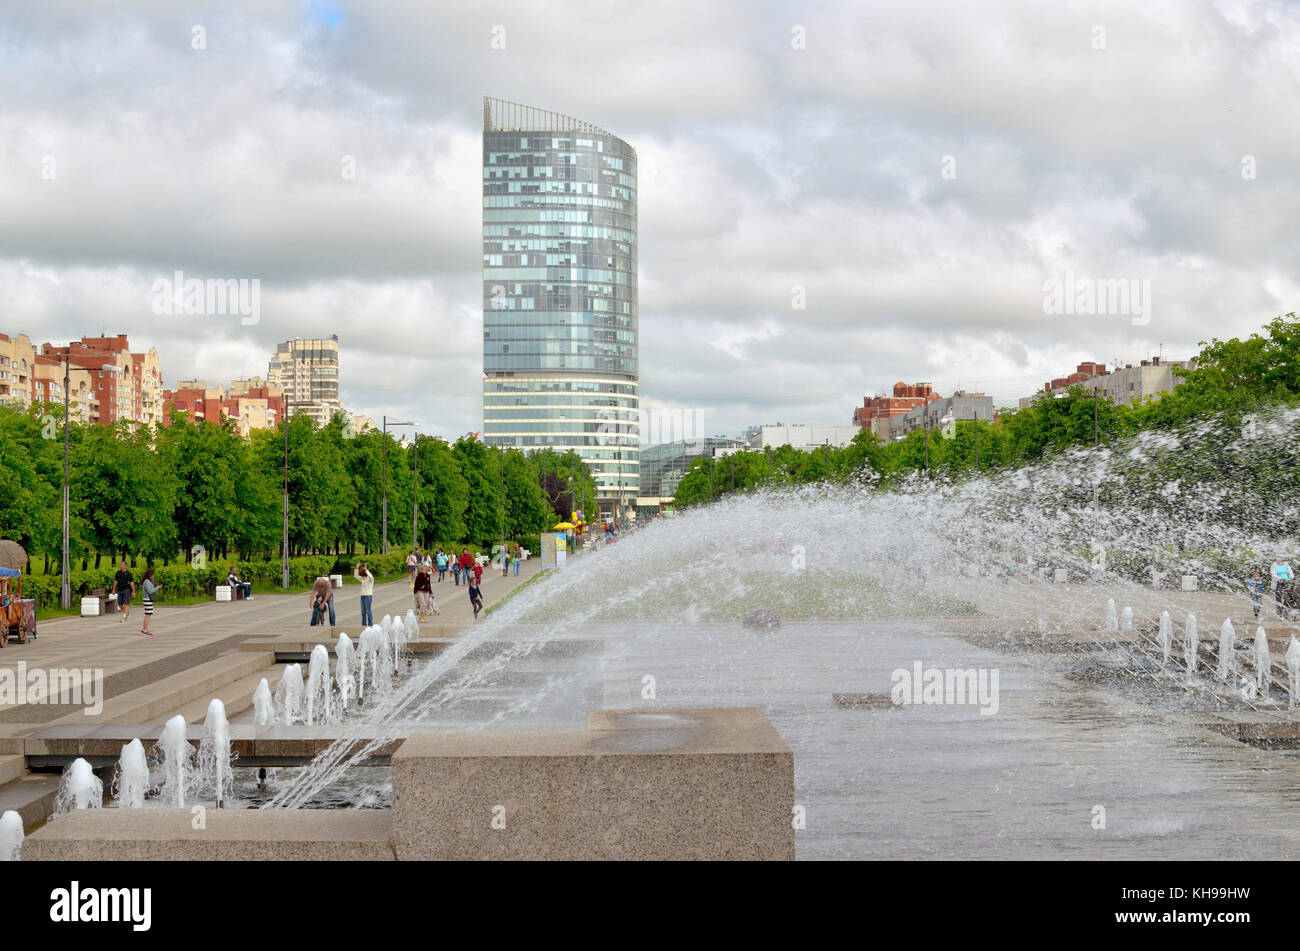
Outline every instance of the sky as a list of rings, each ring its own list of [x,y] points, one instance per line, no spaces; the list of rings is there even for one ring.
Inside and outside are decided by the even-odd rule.
[[[129,333],[134,349],[158,348],[166,381],[264,376],[276,343],[295,337],[340,336],[342,398],[352,412],[403,418],[446,438],[481,429],[481,97],[491,95],[582,118],[628,141],[639,153],[640,388],[644,404],[685,413],[702,436],[764,423],[848,424],[862,398],[905,380],[985,392],[1007,406],[1085,360],[1135,362],[1153,355],[1185,359],[1205,340],[1247,335],[1300,302],[1300,4],[1281,2],[833,2],[345,2],[341,0],[245,0],[238,2],[0,0],[0,331],[61,343],[84,334]],[[166,312],[155,292],[179,270],[187,278],[259,281],[257,317]]]

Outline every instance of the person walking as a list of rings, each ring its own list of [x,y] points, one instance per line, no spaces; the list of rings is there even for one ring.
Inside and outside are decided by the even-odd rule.
[[[414,578],[417,566],[417,560],[416,553],[413,551],[408,554],[405,564],[408,577],[408,582],[413,592],[414,589]]]
[[[472,570],[473,562],[473,558],[465,547],[460,556],[460,564],[461,570],[468,581],[468,573]]]
[[[502,563],[503,577],[507,577],[509,574],[509,570],[512,558],[512,556],[509,550],[505,549],[502,554]]]
[[[483,572],[483,567],[481,563],[476,560],[473,564],[471,570],[473,574],[474,582],[476,586],[481,584],[481,580]]]
[[[513,575],[518,576],[520,571],[521,553],[520,551],[516,551],[513,555]]]
[[[433,611],[431,580],[431,572],[422,568],[416,575],[413,583],[416,610],[420,618],[424,618]]]
[[[1290,593],[1293,582],[1293,573],[1289,563],[1282,561],[1274,565],[1275,593],[1275,609],[1279,619],[1287,619],[1290,611]]]
[[[474,619],[477,620],[480,612],[483,608],[483,600],[480,587],[476,578],[475,580],[469,583],[469,596],[474,614]]]
[[[1261,570],[1257,568],[1246,582],[1252,604],[1255,619],[1259,618],[1261,613],[1263,592],[1266,584]]]
[[[370,626],[374,624],[373,615],[373,593],[375,580],[367,565],[363,562],[354,567],[354,578],[360,583],[361,589],[360,595],[361,615],[361,626]]]
[[[144,616],[143,626],[141,631],[142,635],[153,636],[149,628],[154,609],[155,598],[161,587],[154,582],[154,568],[148,568],[144,573],[141,585]]]
[[[122,560],[119,564],[119,569],[115,575],[114,584],[117,604],[122,616],[119,622],[124,622],[128,619],[131,599],[135,588],[133,574],[128,570],[126,561]]]
[[[446,554],[442,549],[438,549],[435,560],[438,572],[438,579],[440,583],[444,580],[447,569],[448,559]]]
[[[461,574],[460,564],[458,559],[454,559],[452,562],[452,571],[455,585],[459,587]]]

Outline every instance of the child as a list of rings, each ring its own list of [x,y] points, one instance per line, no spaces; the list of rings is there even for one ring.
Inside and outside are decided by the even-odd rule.
[[[473,608],[476,621],[483,606],[483,601],[480,588],[476,579],[469,582],[469,595]]]
[[[1257,620],[1260,616],[1263,592],[1265,587],[1265,582],[1261,570],[1256,569],[1251,577],[1246,583],[1252,604],[1254,616]]]

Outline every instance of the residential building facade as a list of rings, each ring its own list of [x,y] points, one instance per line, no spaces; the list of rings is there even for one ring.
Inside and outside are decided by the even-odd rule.
[[[291,416],[301,413],[308,414],[319,427],[328,423],[335,413],[345,412],[339,397],[339,342],[337,334],[327,338],[298,338],[280,344],[268,367],[267,386],[278,388],[283,395],[286,413]]]

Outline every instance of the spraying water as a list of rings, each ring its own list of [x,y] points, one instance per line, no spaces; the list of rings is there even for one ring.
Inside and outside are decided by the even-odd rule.
[[[188,741],[188,726],[184,716],[178,715],[173,717],[165,724],[156,748],[162,750],[164,778],[163,797],[179,808],[184,807],[187,789],[190,782],[194,749]]]
[[[1258,625],[1254,641],[1254,648],[1256,668],[1256,683],[1259,695],[1266,696],[1271,684],[1271,661],[1267,637],[1263,627]]]
[[[74,810],[93,808],[102,808],[103,783],[94,773],[88,761],[83,758],[77,758],[64,769],[55,799],[52,816],[56,818]]]
[[[1167,669],[1171,651],[1172,639],[1172,622],[1168,611],[1162,611],[1160,615],[1157,638],[1158,645],[1161,651],[1161,669]]]
[[[324,645],[318,644],[313,649],[310,657],[306,699],[306,721],[308,725],[331,722],[330,715],[331,686],[330,677],[329,652]]]
[[[339,694],[340,718],[347,711],[354,691],[354,682],[353,671],[355,651],[352,642],[346,633],[340,633],[335,650],[336,657],[335,672],[335,680],[338,686]]]
[[[0,817],[0,861],[18,861],[21,857],[22,844],[25,836],[23,823],[20,815],[12,810],[7,810]]]
[[[1300,699],[1300,643],[1292,632],[1285,658],[1288,676],[1289,709],[1296,709],[1297,703]]]
[[[301,717],[303,698],[303,681],[300,664],[287,664],[277,687],[275,699],[279,723],[292,724]]]
[[[219,809],[233,790],[233,775],[231,767],[230,729],[223,701],[215,697],[210,702],[204,724],[204,735],[200,743],[198,756],[199,772],[209,787]]]
[[[254,719],[254,725],[268,725],[274,721],[275,717],[274,701],[266,678],[262,678],[253,695]]]
[[[619,545],[604,547],[519,593],[396,686],[379,674],[384,630],[361,632],[359,690],[386,685],[329,750],[278,790],[273,806],[299,806],[402,729],[452,723],[465,730],[522,722],[557,697],[565,698],[564,726],[580,722],[587,707],[636,707],[641,676],[663,670],[678,678],[703,669],[715,675],[690,698],[699,705],[755,705],[773,711],[783,690],[819,677],[811,652],[789,623],[864,628],[880,620],[982,618],[994,636],[1038,624],[1042,642],[1073,637],[1082,648],[1108,648],[1140,673],[1141,662],[1167,658],[1159,633],[1128,638],[1122,652],[1106,637],[1119,632],[1116,597],[1144,611],[1185,614],[1185,680],[1196,683],[1198,644],[1196,613],[1179,593],[1149,588],[1150,578],[1195,575],[1201,591],[1240,591],[1239,565],[1278,550],[1276,513],[1300,502],[1300,490],[1280,485],[1273,474],[1295,461],[1297,411],[1259,422],[1250,441],[1209,424],[1180,433],[1149,431],[1122,446],[1062,453],[1032,467],[969,479],[909,477],[880,492],[868,485],[806,487],[739,494],[643,527]],[[830,719],[797,737],[796,759],[827,754],[841,726]],[[599,640],[593,660],[540,665],[555,640]],[[789,626],[762,635],[739,631],[740,619],[755,609],[769,610]],[[1095,587],[1107,599],[1104,636],[1097,633]],[[850,652],[821,658],[849,679]],[[1094,564],[1080,537],[1118,555]],[[1070,578],[1070,587],[1054,583],[1047,564]],[[511,681],[528,685],[509,695],[497,686]],[[1257,502],[1266,492],[1279,502],[1267,510]],[[639,664],[629,672],[620,666],[628,656]]]
[[[1134,628],[1133,625],[1133,608],[1127,605],[1123,610],[1121,618],[1121,632],[1132,633]]]
[[[142,808],[145,803],[149,780],[149,768],[144,747],[139,738],[135,738],[123,746],[118,763],[116,786],[116,796],[119,808]]]
[[[1218,678],[1225,683],[1233,680],[1235,675],[1235,631],[1230,619],[1225,619],[1221,628],[1217,674]]]

